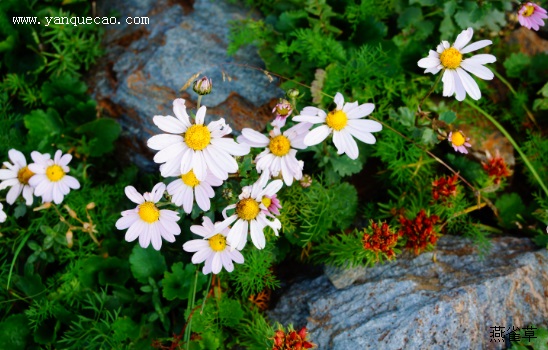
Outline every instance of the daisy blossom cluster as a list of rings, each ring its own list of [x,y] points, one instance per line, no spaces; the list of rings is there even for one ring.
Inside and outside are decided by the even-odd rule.
[[[194,254],[191,259],[194,264],[205,263],[201,272],[218,274],[223,268],[229,272],[234,270],[234,262],[241,264],[245,260],[240,251],[245,248],[249,239],[258,250],[266,247],[265,229],[269,227],[276,236],[281,228],[279,217],[282,206],[277,194],[284,185],[290,186],[303,180],[304,161],[298,159],[297,152],[324,141],[331,133],[339,154],[346,154],[355,160],[359,153],[355,138],[372,145],[376,140],[372,133],[382,130],[381,124],[372,120],[363,120],[374,111],[374,104],[345,103],[341,93],[337,93],[335,97],[337,108],[329,113],[314,107],[305,107],[300,114],[292,118],[292,125],[287,125],[294,109],[293,105],[286,100],[280,100],[273,110],[274,119],[267,135],[246,127],[236,141],[229,136],[232,130],[223,118],[205,123],[207,107],[203,105],[197,109],[195,117],[189,116],[184,98],[173,101],[173,116],[153,116],[153,122],[164,133],[152,136],[148,141],[148,146],[157,152],[153,160],[159,164],[160,173],[163,177],[172,179],[167,186],[161,183],[156,184],[151,192],[142,195],[132,186],[125,187],[126,196],[137,205],[134,209],[124,211],[115,226],[120,230],[126,230],[125,239],[129,242],[139,239],[140,246],[145,248],[150,245],[157,250],[161,249],[162,241],[173,242],[182,231],[177,223],[180,218],[179,211],[160,209],[163,205],[173,204],[188,215],[194,212],[196,206],[205,213],[211,210],[211,199],[215,197],[215,188],[222,186],[229,176],[239,178],[237,158],[247,155],[253,147],[263,150],[252,160],[259,178],[256,182],[243,187],[237,199],[222,210],[223,219],[214,223],[208,216],[202,216],[202,225],[191,225],[191,232],[201,237],[184,243],[183,249]],[[211,81],[202,77],[195,86],[205,88],[197,91],[201,97],[210,92]],[[227,188],[223,188],[223,198],[230,200],[232,196],[226,196]],[[306,177],[306,184],[310,184],[312,178]],[[321,125],[311,131],[313,124]]]
[[[72,155],[68,154],[63,154],[61,150],[57,150],[52,160],[50,154],[44,154],[34,151],[31,154],[32,163],[28,163],[23,153],[14,149],[8,151],[9,162],[3,162],[4,169],[0,169],[0,190],[9,188],[6,197],[6,202],[12,206],[20,196],[27,206],[32,206],[35,196],[40,197],[43,203],[47,203],[52,202],[56,204],[61,204],[65,196],[68,195],[71,189],[80,189],[80,184],[77,179],[69,175],[70,169],[68,165],[72,159]],[[6,214],[1,210],[0,217],[0,223],[6,220]]]
[[[544,26],[544,19],[548,18],[547,11],[538,5],[532,2],[526,2],[521,5],[518,11],[518,20],[521,25],[529,29],[532,29],[536,31],[540,30],[540,26]]]

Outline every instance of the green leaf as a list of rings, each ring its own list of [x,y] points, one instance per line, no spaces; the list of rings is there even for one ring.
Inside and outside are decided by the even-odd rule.
[[[236,300],[231,299],[224,297],[226,298],[222,298],[219,304],[219,318],[220,322],[223,326],[232,327],[236,327],[240,321],[243,316],[243,310],[240,303]]]
[[[456,28],[451,18],[451,16],[445,16],[440,25],[440,26],[439,30],[442,37],[446,38],[453,37],[455,33],[456,29]]]
[[[130,317],[125,316],[122,318],[117,318],[112,325],[112,328],[114,332],[114,339],[118,341],[118,342],[122,342],[128,339],[133,340],[139,338],[140,334],[140,328],[138,324],[134,322]]]
[[[407,7],[401,14],[397,21],[398,27],[401,28],[405,28],[405,27],[419,23],[423,20],[422,12],[421,8],[417,7]]]
[[[439,117],[439,120],[445,122],[446,124],[450,124],[454,122],[455,121],[457,117],[455,113],[452,111],[446,111],[442,113],[441,113]]]
[[[101,118],[85,124],[77,128],[76,132],[80,134],[86,135],[89,140],[87,152],[83,152],[93,157],[98,157],[106,153],[111,152],[114,148],[114,142],[118,137],[121,131],[121,127],[115,120],[107,118]]]
[[[36,140],[41,140],[50,136],[60,134],[62,129],[63,123],[59,115],[56,110],[49,108],[46,113],[42,109],[34,110],[29,114],[24,117],[24,123],[26,127],[29,131],[29,138]]]
[[[144,284],[148,284],[148,277],[157,277],[164,273],[166,269],[165,259],[160,252],[155,250],[150,246],[145,249],[141,248],[139,245],[135,245],[129,258],[130,266],[133,276],[140,282]]]
[[[334,187],[330,192],[335,193],[336,199],[331,201],[330,212],[332,214],[332,218],[336,227],[343,230],[349,227],[353,221],[356,214],[358,199],[357,191],[355,187],[348,183],[344,182]]]
[[[331,157],[330,160],[334,170],[336,172],[341,176],[349,176],[358,173],[362,170],[363,166],[363,162],[358,158],[354,160],[351,159],[347,156],[337,156],[335,157]]]
[[[525,70],[527,69],[531,62],[531,58],[528,56],[520,52],[516,53],[513,53],[507,58],[503,64],[506,70],[507,76],[513,78],[517,78],[521,77]]]
[[[390,118],[391,118],[398,122],[404,126],[409,127],[413,127],[415,124],[415,113],[412,111],[407,107],[399,107],[397,112],[393,110],[390,110],[389,113]]]
[[[44,83],[41,90],[43,103],[49,106],[53,106],[59,110],[68,110],[76,104],[80,100],[85,100],[89,99],[86,94],[87,87],[85,83],[80,80],[76,77],[69,74],[64,74]]]
[[[496,200],[495,205],[499,211],[499,220],[501,221],[501,225],[506,228],[515,228],[515,222],[518,221],[517,215],[521,215],[525,213],[526,208],[520,196],[516,193],[505,193]]]
[[[188,299],[195,276],[196,266],[192,264],[188,264],[183,270],[183,262],[179,262],[171,266],[172,273],[165,271],[162,283],[163,288],[162,291],[163,296],[168,300],[180,299],[184,300]],[[196,290],[198,291],[202,289],[207,280],[206,276],[200,273],[198,277]]]
[[[30,329],[26,316],[22,314],[16,314],[6,318],[4,322],[0,323],[0,345],[2,349],[11,350],[22,350],[26,349],[26,345],[29,337]]]
[[[409,4],[411,5],[414,4],[419,4],[423,6],[432,6],[436,4],[436,0],[410,0]]]
[[[27,210],[27,206],[26,206],[25,202],[19,202],[15,208],[14,209],[14,216],[16,219],[22,217],[26,214]]]

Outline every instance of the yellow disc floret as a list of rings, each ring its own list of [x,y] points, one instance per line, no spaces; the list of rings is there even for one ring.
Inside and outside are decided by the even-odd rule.
[[[181,176],[182,181],[188,186],[193,188],[197,186],[200,182],[196,177],[192,169],[189,172]]]
[[[25,166],[19,170],[17,175],[18,181],[22,184],[27,185],[29,181],[29,179],[35,174],[30,170],[29,170],[27,166]]]
[[[462,61],[462,55],[456,48],[452,47],[450,48],[445,50],[441,53],[440,58],[441,63],[445,68],[454,69],[458,68],[460,65]]]
[[[237,204],[236,209],[236,213],[238,217],[244,220],[250,221],[256,218],[260,211],[259,204],[258,202],[251,198],[247,198],[240,200]]]
[[[48,167],[47,168],[45,173],[49,180],[53,182],[56,182],[60,180],[65,176],[65,172],[63,170],[61,166],[55,164]]]
[[[280,135],[271,139],[269,144],[269,148],[271,152],[275,155],[280,157],[285,155],[289,152],[290,148],[290,142],[288,138],[282,135]]]
[[[207,127],[203,125],[197,124],[189,127],[184,135],[184,140],[188,147],[194,150],[202,150],[208,146],[210,142],[211,138],[211,133]]]
[[[139,205],[138,210],[139,215],[142,220],[148,223],[152,223],[158,220],[160,215],[160,212],[153,202],[148,202],[148,201]]]
[[[326,124],[331,128],[337,131],[339,131],[344,128],[347,124],[348,118],[345,112],[341,110],[334,110],[329,113],[326,118]]]
[[[266,197],[263,197],[261,203],[262,201],[262,203],[267,209],[270,206],[272,201],[271,198],[264,196]]]
[[[466,141],[465,137],[461,132],[457,131],[452,133],[451,140],[452,144],[458,147],[458,146],[462,146],[465,142]]]
[[[522,16],[526,17],[530,17],[534,12],[535,9],[534,6],[530,5],[525,5],[526,10],[522,13]]]
[[[225,250],[226,244],[226,239],[223,235],[219,234],[216,234],[216,235],[210,238],[209,240],[209,244],[212,250],[217,251],[215,252],[223,251]]]

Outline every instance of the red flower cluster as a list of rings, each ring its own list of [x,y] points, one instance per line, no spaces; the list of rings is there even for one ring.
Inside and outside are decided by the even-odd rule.
[[[378,254],[381,253],[385,254],[386,258],[390,260],[395,257],[396,253],[395,254],[394,249],[401,234],[400,232],[396,233],[392,232],[386,222],[384,222],[380,225],[372,221],[371,224],[371,230],[365,230],[363,238],[363,243],[364,249],[373,251],[377,256],[377,260],[379,260]],[[373,231],[371,233],[367,231]]]
[[[440,199],[444,202],[451,196],[456,196],[457,192],[456,183],[458,179],[458,175],[456,173],[454,176],[448,177],[442,177],[432,182],[432,195],[435,201]]]
[[[422,209],[412,221],[402,216],[400,218],[400,222],[402,226],[399,232],[408,239],[404,248],[413,250],[416,255],[420,254],[423,251],[433,246],[437,241],[439,234],[434,231],[434,226],[440,218],[436,215],[434,215],[427,217],[424,209]]]
[[[496,157],[488,157],[487,163],[482,162],[482,166],[487,172],[490,177],[495,177],[494,182],[495,184],[499,184],[502,178],[510,176],[510,171],[509,171],[503,158],[498,156]]]
[[[297,333],[290,325],[287,333],[282,329],[278,329],[275,333],[274,340],[274,344],[272,350],[294,350],[309,349],[317,346],[316,345],[306,340],[307,336],[308,336],[306,327],[301,328]]]

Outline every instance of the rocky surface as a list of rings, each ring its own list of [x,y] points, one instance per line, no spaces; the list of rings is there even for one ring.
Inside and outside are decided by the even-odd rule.
[[[311,339],[323,349],[501,349],[506,347],[503,338],[492,337],[493,327],[523,327],[532,324],[545,326],[548,319],[548,251],[535,249],[529,240],[506,237],[494,239],[489,253],[482,258],[477,253],[468,239],[445,236],[440,239],[436,251],[417,256],[404,257],[395,262],[362,270],[362,274],[353,285],[341,290],[334,287],[325,275],[311,280],[305,280],[291,287],[282,297],[274,309],[269,312],[270,319],[284,324],[293,323],[297,328],[306,325],[311,334]],[[355,278],[356,270],[351,277]]]
[[[271,117],[271,110],[282,93],[274,82],[259,69],[252,69],[243,66],[263,67],[263,63],[253,47],[242,48],[234,57],[226,54],[230,21],[246,18],[250,14],[248,9],[222,1],[200,0],[121,0],[110,2],[100,2],[97,9],[97,16],[116,16],[122,24],[107,26],[105,39],[106,55],[95,70],[89,82],[100,108],[107,114],[118,119],[123,129],[120,147],[130,160],[142,168],[156,170],[157,166],[152,163],[153,154],[146,146],[146,140],[159,131],[152,122],[153,115],[172,115],[172,101],[178,97],[184,98],[191,107],[196,105],[197,96],[190,87],[183,91],[179,91],[191,77],[200,72],[213,80],[213,92],[202,99],[202,104],[208,107],[206,122],[223,117],[237,131],[246,126],[262,130]],[[150,24],[128,25],[124,23],[127,16],[135,17],[148,16]]]

